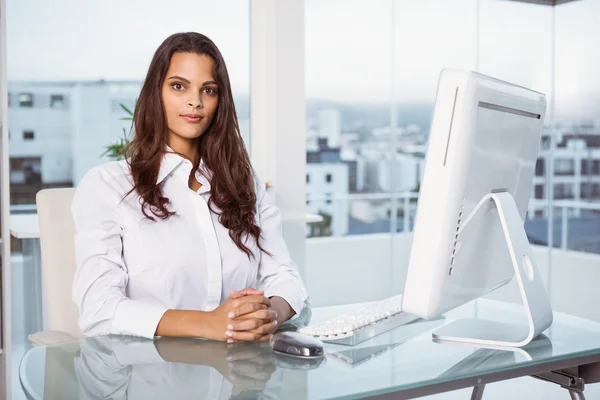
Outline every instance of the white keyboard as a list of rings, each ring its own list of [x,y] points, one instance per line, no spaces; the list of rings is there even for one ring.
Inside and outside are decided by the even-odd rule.
[[[356,310],[352,312],[338,316],[317,324],[308,326],[300,329],[298,332],[312,336],[326,342],[338,344],[355,345],[396,327],[410,323],[418,318],[409,314],[401,312],[402,295],[398,295]]]

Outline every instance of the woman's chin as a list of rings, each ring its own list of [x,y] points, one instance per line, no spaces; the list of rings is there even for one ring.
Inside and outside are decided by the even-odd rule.
[[[199,138],[204,132],[205,131],[201,131],[195,130],[197,131],[182,131],[176,132],[174,133],[182,139],[189,140],[194,140]]]

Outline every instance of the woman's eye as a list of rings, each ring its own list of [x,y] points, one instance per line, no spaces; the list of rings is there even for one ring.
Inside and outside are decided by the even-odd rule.
[[[178,91],[182,90],[184,87],[183,85],[179,83],[176,83],[172,85],[173,88]]]
[[[204,92],[207,94],[212,95],[216,94],[216,90],[212,88],[208,87],[204,89]]]

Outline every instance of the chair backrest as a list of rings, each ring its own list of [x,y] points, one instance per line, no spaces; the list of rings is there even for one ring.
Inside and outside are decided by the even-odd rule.
[[[36,198],[40,232],[42,279],[45,292],[49,330],[58,330],[78,336],[82,335],[78,325],[79,311],[71,296],[72,292],[72,285],[76,268],[74,248],[74,236],[75,232],[71,209],[71,205],[75,191],[74,187],[61,189],[46,189],[38,192]]]

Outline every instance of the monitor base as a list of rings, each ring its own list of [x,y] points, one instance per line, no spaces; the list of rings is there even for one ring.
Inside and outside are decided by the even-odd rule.
[[[485,195],[477,206],[465,221],[461,229],[462,230],[487,201],[493,201],[496,207],[510,254],[527,319],[527,325],[512,324],[474,319],[462,319],[449,324],[439,329],[433,333],[433,338],[440,341],[448,341],[465,343],[484,346],[519,347],[525,346],[552,324],[553,317],[550,303],[542,279],[536,266],[533,253],[525,232],[524,225],[512,195],[506,191]]]

